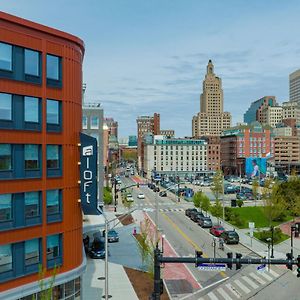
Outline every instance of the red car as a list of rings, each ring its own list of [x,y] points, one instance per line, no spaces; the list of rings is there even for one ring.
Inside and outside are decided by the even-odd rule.
[[[210,233],[215,236],[218,237],[226,230],[221,226],[220,225],[216,225],[211,228],[210,229]]]

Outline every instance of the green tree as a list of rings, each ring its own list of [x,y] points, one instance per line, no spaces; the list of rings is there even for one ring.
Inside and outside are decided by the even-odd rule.
[[[112,194],[111,188],[109,187],[104,187],[103,194],[103,200],[105,205],[107,205],[111,204],[113,199]]]
[[[194,206],[197,208],[200,208],[202,203],[203,193],[202,191],[199,191],[195,193],[193,197]]]
[[[47,282],[45,282],[45,278],[47,269],[45,267],[44,269],[41,263],[39,266],[39,271],[38,276],[39,274],[39,279],[40,295],[40,299],[43,300],[50,300],[52,299],[53,289],[55,282],[56,276],[59,270],[56,266],[54,268],[51,276]],[[56,299],[54,295],[53,299]]]
[[[207,216],[207,212],[209,211],[211,205],[210,200],[205,194],[203,194],[201,202],[201,210],[202,208],[205,212],[206,210],[206,214]]]
[[[216,200],[215,205],[211,207],[211,212],[213,216],[217,217],[218,221],[219,224],[219,220],[222,216],[223,212],[223,208],[220,200]]]
[[[211,187],[211,190],[214,195],[214,196],[216,200],[220,199],[220,195],[224,194],[223,193],[223,185],[224,181],[223,178],[223,174],[221,170],[218,170],[214,176],[213,179],[213,183]]]
[[[287,207],[286,203],[283,196],[279,193],[280,184],[276,183],[273,186],[271,179],[265,179],[265,181],[262,193],[262,199],[264,204],[263,209],[264,213],[266,217],[269,221],[270,227],[272,224],[272,222],[284,213]]]

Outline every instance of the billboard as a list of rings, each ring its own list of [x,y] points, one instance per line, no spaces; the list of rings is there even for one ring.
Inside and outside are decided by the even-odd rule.
[[[101,213],[98,211],[97,190],[97,139],[90,136],[82,133],[80,133],[81,150],[80,151],[80,182],[81,180],[80,191],[81,205],[84,215],[98,215]]]
[[[267,163],[267,159],[265,158],[252,157],[248,157],[247,159],[246,157],[246,175],[249,177],[253,177],[251,178],[257,177],[261,178],[266,176]]]

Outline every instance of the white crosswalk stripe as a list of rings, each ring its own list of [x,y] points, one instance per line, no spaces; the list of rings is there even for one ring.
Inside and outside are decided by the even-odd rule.
[[[266,282],[254,273],[252,272],[253,273],[249,273],[249,277],[250,276],[259,283],[263,285],[266,283]]]
[[[212,300],[219,300],[215,295],[213,292],[210,292],[206,295]]]
[[[266,280],[271,281],[274,279],[265,272],[260,272],[259,274],[266,279]]]
[[[235,295],[235,297],[239,299],[242,296],[236,288],[229,283],[230,284],[226,284],[226,286],[233,295]]]
[[[234,282],[238,287],[239,288],[245,293],[247,294],[250,293],[250,289],[247,289],[249,288],[245,286],[242,282],[237,279],[237,280],[234,281]]]
[[[275,271],[270,268],[269,272],[272,276],[276,278],[279,277],[279,274],[275,272]]]
[[[254,280],[252,280],[246,276],[243,276],[242,278],[246,283],[252,287],[252,288],[257,289],[259,286],[252,281]]]
[[[232,298],[227,294],[223,288],[218,288],[217,290],[222,297],[226,300],[232,300]]]

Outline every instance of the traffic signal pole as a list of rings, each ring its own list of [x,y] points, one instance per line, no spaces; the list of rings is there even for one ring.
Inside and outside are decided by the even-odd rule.
[[[160,265],[166,263],[191,263],[195,264],[195,267],[201,266],[201,264],[211,264],[212,266],[216,264],[226,264],[229,269],[231,269],[232,265],[236,265],[236,269],[240,269],[242,265],[248,265],[252,264],[257,265],[286,265],[288,269],[292,270],[293,265],[296,265],[298,273],[297,277],[300,277],[300,254],[296,260],[289,254],[287,254],[287,259],[268,259],[246,258],[242,258],[242,255],[240,253],[236,253],[236,258],[233,258],[232,252],[227,253],[227,258],[206,258],[202,257],[203,252],[199,251],[195,251],[195,257],[164,257],[163,254],[157,246],[154,250],[154,290],[151,296],[151,300],[160,300],[160,296],[163,292],[162,285]]]

